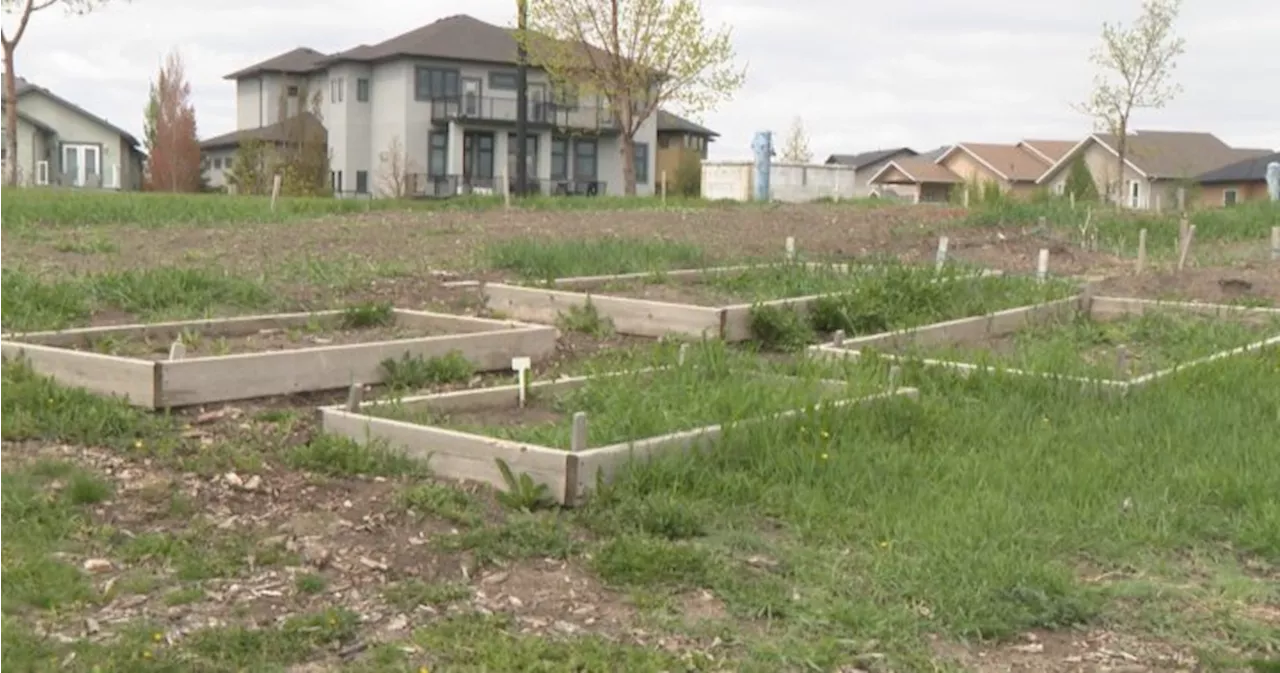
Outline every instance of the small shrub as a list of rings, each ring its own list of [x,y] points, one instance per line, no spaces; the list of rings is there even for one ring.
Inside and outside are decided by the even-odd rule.
[[[800,314],[790,308],[764,305],[755,305],[750,310],[750,327],[753,336],[765,350],[794,351],[802,349],[815,340],[816,336],[808,321]]]
[[[475,373],[475,369],[471,362],[459,351],[452,351],[443,356],[424,358],[406,353],[398,360],[388,358],[381,363],[385,385],[394,390],[417,389],[443,384],[460,382],[470,380]]]
[[[339,325],[344,329],[367,329],[378,327],[389,326],[395,322],[395,315],[394,310],[390,303],[380,302],[366,302],[344,308]]]
[[[562,313],[557,323],[558,327],[565,331],[582,333],[601,338],[611,335],[614,331],[612,320],[601,315],[589,298],[583,306],[570,306],[567,313]]]

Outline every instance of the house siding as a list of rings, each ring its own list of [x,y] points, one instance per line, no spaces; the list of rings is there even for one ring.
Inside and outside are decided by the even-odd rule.
[[[140,187],[140,164],[137,155],[118,132],[35,91],[21,96],[18,101],[19,111],[56,130],[56,138],[47,138],[32,125],[20,119],[18,128],[19,142],[17,158],[21,181],[25,184],[34,184],[36,164],[41,160],[49,160],[49,182],[57,184],[62,166],[62,145],[77,144],[99,147],[98,168],[104,189],[136,189]]]
[[[1091,139],[1082,151],[1085,163],[1089,169],[1099,194],[1107,194],[1113,191],[1108,186],[1116,184],[1116,155]],[[1121,202],[1124,207],[1132,207],[1128,191],[1131,182],[1138,182],[1138,208],[1143,209],[1154,206],[1151,194],[1151,183],[1126,163],[1123,173],[1122,197]],[[1044,181],[1052,193],[1058,193],[1065,185],[1073,159],[1064,164],[1053,174]]]
[[[1235,190],[1237,194],[1237,204],[1252,201],[1265,201],[1270,199],[1265,181],[1240,182],[1198,185],[1196,189],[1197,195],[1195,200],[1196,206],[1210,208],[1223,207],[1225,203],[1225,193],[1229,190]]]

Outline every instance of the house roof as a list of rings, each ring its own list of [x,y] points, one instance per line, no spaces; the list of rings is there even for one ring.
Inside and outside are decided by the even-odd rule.
[[[138,149],[139,141],[132,134],[83,108],[55,94],[51,91],[22,78],[18,77],[15,82],[16,95],[19,99],[25,95],[36,92],[73,111],[117,133],[128,142],[131,148]],[[29,115],[23,115],[20,111],[19,115],[25,117],[27,121],[47,131],[57,132],[54,128],[44,122],[36,120]]]
[[[951,149],[951,146],[945,145],[916,155],[926,160],[935,161]]]
[[[1149,131],[1139,130],[1126,138],[1126,165],[1147,179],[1177,179],[1190,178],[1239,161],[1267,154],[1271,150],[1232,148],[1211,133],[1170,131]],[[1117,135],[1098,133],[1086,138],[1041,176],[1042,183],[1091,143],[1097,143],[1113,155],[1117,154]]]
[[[212,137],[200,142],[201,150],[210,150],[237,147],[245,141],[258,140],[266,142],[280,143],[289,141],[289,123],[294,121],[294,117],[266,126],[236,131]],[[310,112],[305,112],[297,116],[301,119],[305,133],[328,134],[320,119]]]
[[[896,158],[889,162],[870,178],[869,182],[878,182],[880,177],[889,170],[894,169],[906,176],[916,184],[937,183],[952,184],[962,182],[961,178],[944,166],[933,161],[916,156]]]
[[[237,79],[266,72],[277,72],[293,74],[299,74],[313,71],[328,56],[311,48],[299,46],[291,50],[224,76],[224,79]]]
[[[700,135],[710,138],[719,137],[718,133],[696,123],[660,108],[657,115],[657,131],[662,132],[681,132],[689,134]]]
[[[1197,176],[1196,183],[1217,183],[1265,181],[1268,164],[1275,162],[1280,163],[1280,152],[1273,152],[1269,154],[1255,156],[1220,167]]]
[[[1033,182],[1043,174],[1051,163],[1016,145],[1010,145],[986,143],[961,143],[952,147],[935,160],[940,163],[953,154],[959,152],[966,153],[1004,180],[1019,182]]]
[[[885,159],[904,153],[914,156],[918,153],[908,147],[895,147],[897,148],[880,149],[853,154],[834,154],[829,156],[825,163],[850,166],[856,169],[879,162]]]
[[[1025,149],[1038,156],[1049,164],[1055,163],[1069,152],[1076,146],[1077,141],[1034,139],[1024,139],[1018,144]]]

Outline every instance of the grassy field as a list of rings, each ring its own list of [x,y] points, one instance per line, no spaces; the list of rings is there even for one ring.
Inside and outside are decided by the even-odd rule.
[[[429,467],[376,444],[364,447],[318,432],[314,407],[343,399],[336,393],[152,413],[59,384],[5,361],[0,386],[3,448],[0,667],[43,673],[550,671],[881,671],[1276,670],[1280,639],[1280,462],[1274,459],[1280,392],[1280,349],[1269,349],[1182,372],[1118,399],[1081,393],[1077,387],[997,374],[964,378],[907,364],[901,382],[921,389],[921,398],[819,412],[734,433],[707,450],[631,466],[577,510],[497,498],[490,489],[436,479]],[[199,202],[149,196],[166,215],[89,217],[5,199],[5,225],[14,222],[95,233],[38,244],[7,237],[2,300],[5,331],[391,301],[400,306],[476,310],[470,291],[445,289],[414,258],[465,255],[441,242],[468,235],[466,258],[484,278],[655,271],[779,254],[786,234],[846,260],[888,248],[928,251],[939,233],[994,246],[981,226],[903,210],[808,207],[667,213],[564,211],[430,211],[431,236],[411,239],[400,230],[419,220],[297,219],[249,234],[255,215],[203,214]],[[689,370],[649,386],[593,388],[549,411],[589,410],[593,444],[811,400],[781,388],[750,388],[739,374],[695,375]],[[852,333],[1034,301],[1069,287],[1021,280],[934,284],[891,274],[826,311]],[[676,345],[566,332],[555,359],[534,369],[537,377],[629,368],[673,359]],[[1154,322],[1025,338],[1037,362],[1066,359],[1090,343],[1169,337],[1169,358],[1234,336]],[[399,374],[394,394],[488,383],[453,359]],[[809,377],[815,373],[791,355],[707,346],[698,358]],[[885,385],[886,365],[870,360],[821,371],[860,392]],[[1019,265],[1045,243],[1035,238],[1005,252]],[[540,441],[560,441],[564,425],[536,429]],[[284,256],[299,246],[313,255],[305,265]],[[278,255],[241,267],[263,245]],[[86,247],[65,253],[52,247],[73,239]]]

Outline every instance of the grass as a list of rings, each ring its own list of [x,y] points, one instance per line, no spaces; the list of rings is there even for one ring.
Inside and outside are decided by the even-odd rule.
[[[1009,339],[1000,339],[1001,344],[963,344],[906,349],[911,356],[1051,373],[1122,380],[1157,371],[1265,339],[1269,336],[1280,335],[1280,318],[1274,318],[1261,325],[1194,314],[1167,311],[1155,312],[1105,321],[1095,321],[1079,315],[1034,325],[1014,333]]]
[[[572,415],[579,411],[588,413],[588,446],[597,447],[742,419],[760,418],[773,413],[809,407],[823,401],[856,397],[873,387],[864,380],[834,387],[824,384],[820,377],[833,373],[821,365],[802,365],[792,379],[760,378],[766,374],[750,355],[735,352],[718,343],[710,342],[693,347],[685,365],[656,371],[632,370],[620,373],[596,369],[589,374],[618,374],[598,376],[581,386],[545,399],[535,390],[527,401],[530,409],[543,410],[557,420],[536,420],[530,423],[489,423],[508,415],[504,411],[479,417],[473,413],[456,416],[392,403],[374,411],[392,418],[452,428],[457,430],[568,450],[572,433]],[[671,352],[670,347],[656,349],[654,359]]]
[[[92,227],[122,225],[155,228],[221,225],[277,223],[328,216],[348,216],[373,211],[479,210],[501,208],[504,202],[498,197],[464,197],[436,200],[304,198],[281,197],[272,211],[269,197],[216,194],[177,194],[47,189],[15,189],[0,207],[6,227],[19,230],[41,227]],[[538,210],[613,210],[661,207],[660,200],[650,197],[606,197],[561,198],[537,197],[515,201],[519,208]],[[716,204],[698,199],[668,198],[668,208],[700,208]]]
[[[510,239],[489,244],[484,251],[485,260],[489,268],[511,272],[526,280],[550,280],[569,277],[642,272],[705,267],[711,263],[711,257],[696,245],[660,239],[635,239],[613,236],[587,240],[550,241],[538,238]]]

